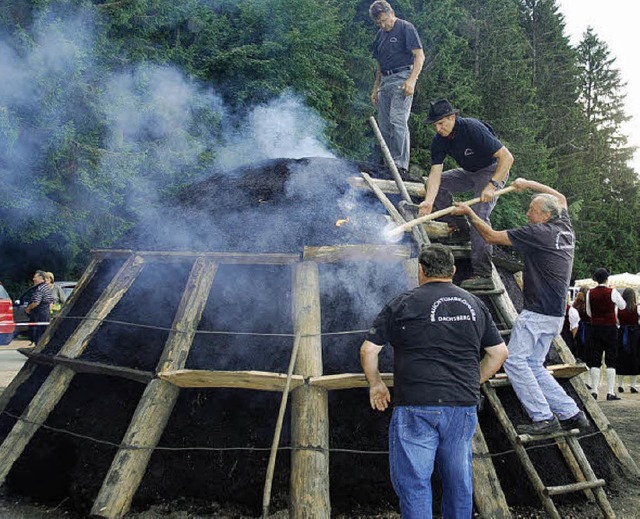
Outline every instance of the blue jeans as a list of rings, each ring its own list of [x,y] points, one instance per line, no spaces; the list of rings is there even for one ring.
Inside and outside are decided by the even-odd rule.
[[[437,462],[443,489],[441,509],[444,519],[471,519],[473,504],[472,479],[472,440],[477,424],[477,407],[398,406],[394,408],[389,430],[390,469],[393,487],[400,500],[402,519],[432,519],[432,499],[431,478],[435,462]]]
[[[504,368],[515,392],[533,422],[551,419],[555,413],[560,419],[566,419],[574,416],[578,413],[579,409],[573,399],[569,397],[552,375],[545,368],[543,364],[555,336],[559,334],[563,325],[564,317],[550,316],[523,310],[518,317],[514,325],[508,347],[509,355],[504,364]]]

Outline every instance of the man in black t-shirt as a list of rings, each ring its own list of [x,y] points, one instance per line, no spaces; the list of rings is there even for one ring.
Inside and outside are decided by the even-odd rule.
[[[443,488],[442,511],[443,517],[472,517],[472,454],[471,441],[477,425],[476,407],[480,397],[480,385],[498,371],[507,356],[507,349],[485,305],[475,296],[452,284],[455,269],[453,256],[448,247],[437,244],[422,250],[419,259],[419,287],[397,297],[387,304],[375,320],[361,348],[361,362],[370,387],[370,406],[384,412],[390,401],[390,394],[379,373],[377,356],[387,342],[394,348],[394,409],[389,431],[391,477],[394,488],[400,499],[401,512],[404,519],[432,517],[431,477],[434,463],[438,462]]]
[[[509,175],[510,169],[514,161],[512,154],[497,138],[491,126],[486,123],[473,118],[459,116],[458,111],[445,99],[439,99],[432,103],[425,123],[432,124],[437,133],[431,141],[431,167],[427,182],[425,199],[420,205],[419,216],[429,215],[433,210],[443,209],[452,205],[452,193],[473,192],[475,197],[479,197],[481,202],[473,206],[473,210],[484,222],[489,223],[490,215],[497,201],[494,197],[495,191],[503,187]],[[461,287],[468,289],[493,289],[491,260],[492,250],[491,245],[485,242],[473,227],[470,232],[471,244],[471,260],[473,271],[473,278],[463,281]],[[443,164],[447,154],[455,159],[460,167],[443,172]],[[465,220],[448,217],[443,219],[452,225],[466,228]]]
[[[589,421],[552,375],[543,365],[553,340],[561,331],[564,319],[566,298],[572,270],[575,239],[564,195],[549,187],[540,183],[519,178],[511,184],[519,191],[530,189],[538,193],[531,202],[527,214],[529,224],[519,228],[505,231],[495,231],[475,214],[468,205],[457,203],[456,214],[464,214],[488,243],[512,246],[524,256],[523,288],[524,306],[513,327],[509,344],[509,356],[504,366],[514,391],[532,420],[532,424],[516,426],[520,434],[544,434],[564,429],[586,427]]]
[[[373,47],[373,54],[378,63],[370,102],[377,108],[380,131],[402,178],[408,179],[410,140],[408,123],[416,82],[424,64],[425,58],[420,39],[415,27],[409,22],[396,18],[394,11],[386,0],[377,0],[371,4],[369,11],[370,17],[379,27]]]

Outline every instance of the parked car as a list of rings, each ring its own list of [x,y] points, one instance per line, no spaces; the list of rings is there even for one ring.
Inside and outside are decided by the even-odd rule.
[[[10,343],[14,336],[15,324],[13,316],[12,303],[11,299],[2,285],[0,283],[0,345],[5,345]]]
[[[25,311],[30,302],[36,287],[34,285],[28,289],[17,299],[13,303],[13,317],[14,321],[17,325],[16,328],[15,335],[22,334],[26,334],[28,327],[26,326],[20,326],[20,323],[24,323],[29,321],[29,318]],[[77,283],[76,281],[57,281],[53,284],[60,286],[68,299],[73,289]]]

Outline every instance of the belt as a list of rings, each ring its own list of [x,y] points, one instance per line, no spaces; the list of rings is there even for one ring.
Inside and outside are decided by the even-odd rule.
[[[404,66],[391,69],[385,71],[381,71],[381,75],[387,76],[398,73],[404,71],[413,69],[413,65],[408,65]]]

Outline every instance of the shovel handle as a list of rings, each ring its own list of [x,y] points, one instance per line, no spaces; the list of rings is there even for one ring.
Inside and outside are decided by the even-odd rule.
[[[418,218],[409,221],[387,232],[388,237],[392,237],[398,235],[408,230],[417,225],[424,223],[424,222],[433,220],[452,213],[457,208],[453,204],[452,206]],[[510,186],[495,191],[494,196],[495,197],[508,193],[515,190],[515,186]],[[480,197],[476,197],[463,203],[469,206],[475,205],[481,201]]]

